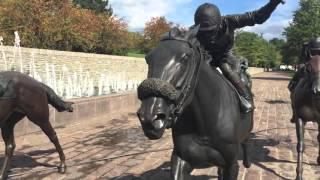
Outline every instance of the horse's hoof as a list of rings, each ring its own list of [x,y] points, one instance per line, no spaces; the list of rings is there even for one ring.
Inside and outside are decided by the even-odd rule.
[[[74,103],[72,102],[66,102],[66,107],[65,107],[68,112],[73,112],[73,110],[74,110],[72,106]]]
[[[303,180],[302,177],[303,176],[298,176],[297,175],[296,180]]]
[[[250,168],[251,166],[251,162],[245,162],[244,160],[243,164],[245,168]]]
[[[66,172],[67,168],[68,167],[64,164],[60,165],[58,168],[58,172],[62,174],[64,174]]]

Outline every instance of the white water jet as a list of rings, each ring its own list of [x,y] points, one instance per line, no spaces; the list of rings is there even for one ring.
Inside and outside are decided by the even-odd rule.
[[[2,36],[0,36],[0,46],[1,50],[2,58],[4,61],[4,70],[7,71],[8,70],[8,66],[6,56],[4,50],[3,44],[3,40],[4,40]]]
[[[20,41],[21,41],[19,36],[18,31],[16,31],[14,32],[15,40],[14,44],[15,50],[14,57],[16,57],[16,52],[18,52],[19,60],[20,68],[20,72],[23,73],[23,63],[21,49],[20,45]]]
[[[45,62],[44,72],[38,69],[36,65],[37,59],[35,51],[30,53],[30,61],[27,63],[23,61],[20,45],[20,39],[18,33],[19,32],[15,32],[15,42],[13,50],[13,57],[7,58],[3,44],[3,39],[0,35],[0,57],[2,61],[3,67],[5,67],[1,69],[9,70],[11,68],[15,68],[20,67],[20,73],[28,70],[23,68],[28,68],[29,73],[28,75],[32,77],[41,82],[45,83],[55,91],[58,95],[68,99],[78,97],[88,97],[96,95],[103,95],[112,93],[116,93],[126,91],[130,91],[136,89],[141,81],[136,80],[132,80],[127,76],[125,72],[117,73],[111,73],[110,71],[106,70],[103,72],[94,75],[99,79],[94,79],[91,75],[89,70],[83,68],[85,67],[79,62],[78,70],[71,68],[75,66],[67,67],[66,63],[61,66]],[[28,64],[24,67],[23,63]]]

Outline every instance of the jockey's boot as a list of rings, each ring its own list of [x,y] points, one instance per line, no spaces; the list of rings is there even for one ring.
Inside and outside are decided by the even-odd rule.
[[[240,108],[242,112],[247,113],[253,110],[253,106],[251,96],[252,96],[248,87],[241,79],[239,74],[236,72],[232,70],[231,66],[227,63],[222,63],[219,67],[222,71],[226,78],[231,82],[238,92],[238,93],[240,96]]]
[[[237,81],[239,82],[235,83],[235,86],[240,95],[241,111],[245,113],[251,112],[254,108],[253,107],[252,100],[252,96],[249,89],[242,81]]]

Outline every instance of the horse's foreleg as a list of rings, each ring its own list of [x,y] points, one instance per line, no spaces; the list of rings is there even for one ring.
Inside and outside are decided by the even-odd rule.
[[[52,127],[49,121],[48,121],[44,123],[40,125],[39,125],[43,132],[47,135],[50,140],[55,146],[56,149],[59,154],[60,160],[61,162],[59,168],[58,166],[58,170],[60,173],[64,173],[66,172],[66,168],[65,157],[64,153],[60,144],[57,136],[55,131]]]
[[[223,180],[237,180],[238,175],[239,171],[238,159],[240,147],[240,144],[230,144],[226,145],[223,145],[225,146],[221,147],[223,150],[223,155],[225,159],[225,165],[221,167],[223,167]]]
[[[318,134],[317,138],[319,146],[318,151],[318,155],[317,162],[319,166],[320,164],[320,123],[318,123]]]
[[[14,137],[14,130],[15,124],[19,121],[25,116],[24,114],[15,112],[11,114],[1,128],[2,137],[4,141],[5,145],[5,157],[3,166],[1,170],[0,179],[5,179],[7,175],[7,171],[9,170],[11,161],[15,147],[16,147]]]
[[[218,173],[217,171],[218,176],[218,180],[223,180],[223,169],[220,167],[218,167]]]
[[[239,166],[237,161],[234,161],[233,163],[227,166],[226,167],[223,172],[223,180],[237,180],[238,175],[239,171]]]
[[[1,129],[2,137],[5,143],[5,157],[3,165],[1,170],[0,179],[6,179],[7,175],[7,171],[9,170],[11,161],[15,147],[17,145],[15,145],[13,129],[14,129],[14,125],[8,124],[10,125],[5,124]]]
[[[192,172],[192,168],[190,164],[187,162],[183,160],[173,151],[172,153],[171,160],[171,176],[173,180],[186,180],[191,178],[190,173]]]
[[[241,144],[243,151],[243,164],[246,168],[250,168],[251,164],[251,161],[249,155],[249,143],[248,145],[249,138],[247,139],[243,142]]]
[[[297,150],[298,156],[297,161],[296,176],[296,180],[302,180],[303,168],[303,161],[304,143],[304,132],[305,124],[301,118],[297,118],[296,121],[296,125],[297,143]]]

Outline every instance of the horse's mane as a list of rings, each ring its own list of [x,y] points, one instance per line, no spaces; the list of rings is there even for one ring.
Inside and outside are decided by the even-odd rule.
[[[188,30],[179,28],[180,27],[173,27],[161,37],[160,41],[170,40],[174,40],[185,41],[194,45],[198,47],[200,47],[200,43],[197,38],[194,34],[188,32],[193,30],[194,27],[192,27],[189,29]]]

